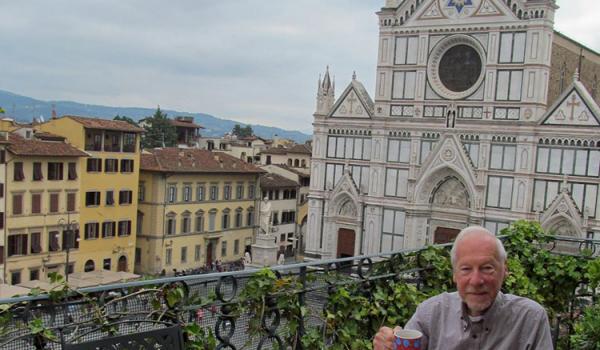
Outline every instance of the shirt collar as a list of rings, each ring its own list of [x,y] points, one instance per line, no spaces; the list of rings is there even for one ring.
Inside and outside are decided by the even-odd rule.
[[[482,315],[482,321],[484,325],[488,328],[490,322],[502,307],[504,303],[504,294],[499,291],[493,303],[489,309]],[[471,326],[471,322],[468,313],[466,304],[459,298],[461,307],[460,305],[459,311],[464,331],[468,330]]]

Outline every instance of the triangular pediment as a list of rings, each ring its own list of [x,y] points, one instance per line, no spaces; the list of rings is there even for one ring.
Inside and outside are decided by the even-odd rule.
[[[329,214],[333,216],[343,216],[355,218],[359,215],[358,211],[359,205],[359,191],[355,183],[349,170],[345,170],[343,175],[331,193],[329,210]]]
[[[540,218],[540,222],[544,228],[548,229],[558,222],[563,221],[567,222],[579,231],[583,228],[585,219],[576,204],[568,190],[565,187],[554,199],[548,208],[541,213]]]
[[[400,16],[409,14],[409,17],[403,20],[405,25],[409,26],[413,23],[427,21],[433,21],[437,22],[444,21],[460,21],[463,23],[474,22],[491,21],[498,22],[519,20],[509,7],[501,1],[495,0],[432,0],[427,2],[416,11],[414,15],[410,16],[410,2],[405,2],[405,6],[400,6],[397,11]]]
[[[576,81],[566,90],[548,110],[546,114],[542,117],[541,125],[579,126],[584,127],[596,127],[600,126],[600,109],[586,89],[579,81]]]
[[[438,141],[436,146],[429,154],[422,164],[420,173],[422,178],[427,176],[427,175],[435,172],[441,168],[448,167],[452,169],[468,182],[471,184],[476,184],[476,178],[473,165],[461,142],[456,135],[450,134],[446,134]]]
[[[354,79],[344,91],[334,106],[329,117],[338,118],[372,118],[373,110],[373,103],[370,97],[362,85]]]

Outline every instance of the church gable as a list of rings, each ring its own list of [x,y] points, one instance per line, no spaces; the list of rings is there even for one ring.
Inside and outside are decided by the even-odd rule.
[[[539,220],[544,228],[548,229],[565,226],[565,223],[569,223],[569,226],[580,232],[585,224],[585,220],[580,210],[575,203],[568,190],[565,187],[557,196],[546,210],[541,215]]]
[[[421,21],[459,20],[463,23],[470,21],[479,22],[483,19],[489,19],[495,21],[507,21],[518,20],[517,16],[506,5],[500,1],[494,0],[433,0],[421,8],[412,19],[407,19],[406,23]],[[407,13],[400,6],[399,13]]]
[[[359,191],[355,183],[349,170],[345,170],[344,174],[332,192],[331,197],[329,212],[331,216],[343,216],[355,218],[358,216]]]
[[[353,79],[353,80],[342,94],[340,98],[333,108],[333,112],[328,116],[334,118],[372,118],[373,103],[362,85]]]
[[[553,106],[551,106],[546,114],[542,119],[541,125],[581,126],[589,127],[591,126],[596,127],[600,126],[600,110],[583,85],[577,80],[570,88],[565,91]]]

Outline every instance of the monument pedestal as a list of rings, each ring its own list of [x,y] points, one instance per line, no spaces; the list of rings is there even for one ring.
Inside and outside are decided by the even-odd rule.
[[[276,237],[268,234],[258,234],[256,238],[256,242],[252,246],[252,263],[249,265],[252,267],[259,268],[264,267],[273,266],[277,264],[277,259],[278,247],[276,243],[275,244]]]

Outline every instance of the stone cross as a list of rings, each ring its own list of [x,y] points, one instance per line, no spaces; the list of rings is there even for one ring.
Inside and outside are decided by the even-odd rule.
[[[573,93],[571,100],[571,102],[567,102],[567,107],[571,107],[571,109],[570,120],[574,120],[575,108],[580,106],[580,102],[577,101],[577,97]]]

